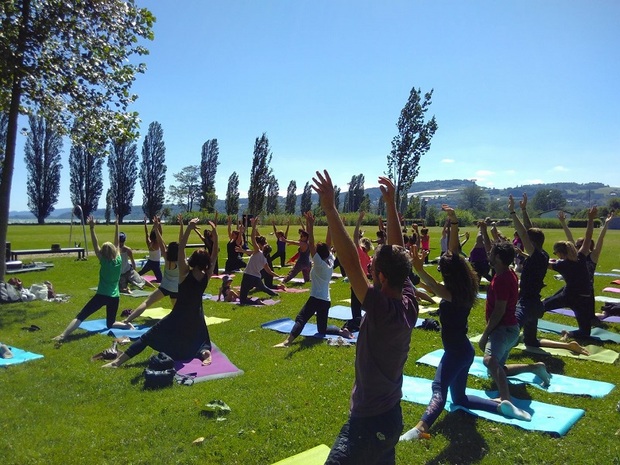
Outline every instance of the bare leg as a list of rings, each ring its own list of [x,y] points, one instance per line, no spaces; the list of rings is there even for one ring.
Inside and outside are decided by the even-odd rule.
[[[52,340],[57,341],[62,341],[68,336],[76,329],[78,328],[82,321],[77,319],[73,319],[69,324],[65,330],[59,335],[53,338]]]
[[[560,348],[569,350],[578,354],[590,355],[589,351],[579,344],[577,341],[561,342],[550,340],[545,339],[541,339],[540,342],[541,347]]]
[[[207,350],[203,350],[200,354],[200,359],[202,360],[202,364],[203,366],[210,365],[212,362],[212,356],[211,351]]]
[[[120,366],[130,358],[129,356],[128,356],[123,352],[113,361],[109,363],[102,366],[102,368],[116,368]]]
[[[157,301],[161,300],[164,296],[162,292],[158,289],[152,293],[135,309],[132,312],[123,322],[125,323],[129,323],[139,316],[148,308]]]
[[[510,394],[506,374],[503,367],[499,365],[498,360],[493,356],[485,355],[483,361],[498,388],[501,400],[510,400]]]
[[[533,373],[542,380],[542,386],[544,387],[549,386],[551,380],[551,376],[548,372],[544,363],[542,362],[531,364],[511,364],[506,366],[505,371],[506,376],[512,376],[527,372]],[[508,399],[501,399],[504,400],[510,400]]]
[[[281,343],[277,344],[272,347],[276,348],[284,348],[289,347],[295,338],[290,334],[289,334],[286,340]]]

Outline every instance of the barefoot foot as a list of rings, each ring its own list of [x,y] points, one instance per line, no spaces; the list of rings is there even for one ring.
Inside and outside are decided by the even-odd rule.
[[[523,410],[518,408],[511,402],[507,400],[503,400],[499,405],[499,411],[505,416],[509,418],[513,418],[522,420],[527,421],[531,421],[531,415],[527,412]]]
[[[202,361],[202,365],[205,366],[210,365],[212,362],[212,356],[211,351],[207,350],[203,350],[200,354],[200,357]]]
[[[542,386],[547,388],[550,384],[551,380],[551,376],[547,370],[546,366],[543,362],[539,362],[534,365],[533,373],[542,380]]]

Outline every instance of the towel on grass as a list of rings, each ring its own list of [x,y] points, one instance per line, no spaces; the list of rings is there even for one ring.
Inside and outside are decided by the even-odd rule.
[[[572,426],[584,415],[585,411],[581,409],[576,409],[547,404],[531,400],[512,399],[513,404],[519,408],[528,412],[532,417],[531,422],[504,417],[503,415],[477,410],[470,410],[452,403],[449,391],[445,409],[449,412],[461,409],[473,415],[497,422],[517,426],[524,429],[535,431],[541,431],[561,436],[565,435]],[[403,376],[403,400],[424,405],[428,404],[432,395],[432,380],[408,376]],[[498,391],[485,391],[468,388],[466,390],[467,395],[474,395],[484,398],[494,399],[498,397]]]
[[[0,367],[18,364],[28,361],[42,358],[45,356],[20,349],[8,346],[14,356],[11,358],[0,358]]]
[[[175,368],[180,379],[188,377],[195,382],[199,382],[204,381],[221,378],[237,376],[245,373],[235,366],[228,358],[213,342],[211,351],[212,361],[211,365],[202,365],[202,361],[195,358],[190,360],[180,361],[175,361]]]
[[[538,329],[542,331],[555,333],[561,335],[563,330],[568,331],[574,331],[579,328],[571,326],[540,319],[538,321]],[[591,338],[603,341],[612,341],[610,342],[620,343],[620,334],[616,333],[596,327],[591,329]]]
[[[273,465],[323,465],[325,462],[331,450],[327,445],[322,444],[315,447],[295,455],[274,463]]]
[[[550,356],[554,355],[559,356],[599,362],[613,364],[618,359],[619,355],[617,352],[594,345],[589,345],[583,346],[589,351],[590,355],[577,354],[567,349],[543,347],[526,346],[521,343],[515,346],[514,348],[539,355]],[[477,344],[481,335],[477,335],[469,338],[471,342]]]
[[[551,393],[559,393],[575,395],[587,395],[593,397],[603,397],[608,394],[615,386],[611,383],[585,379],[575,378],[558,374],[552,374],[551,384],[547,387],[542,387],[542,380],[530,372],[508,377],[508,381],[512,384],[528,384]],[[482,357],[476,356],[469,370],[470,375],[485,379],[489,378],[486,366],[484,366]],[[444,349],[438,349],[425,355],[416,361],[419,363],[426,364],[437,368],[444,353]]]
[[[560,308],[558,309],[550,310],[550,312],[556,313],[571,317],[575,317],[575,313],[572,309],[564,308]],[[607,323],[620,323],[620,316],[612,316],[614,315],[603,318],[602,317],[601,321]]]

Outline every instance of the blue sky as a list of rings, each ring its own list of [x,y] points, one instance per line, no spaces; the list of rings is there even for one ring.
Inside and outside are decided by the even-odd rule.
[[[223,200],[231,173],[238,172],[242,196],[248,189],[254,141],[265,131],[273,153],[272,166],[282,192],[295,179],[299,195],[316,170],[328,169],[344,192],[352,176],[363,172],[367,187],[377,186],[377,177],[384,173],[398,118],[412,87],[434,91],[430,115],[435,115],[438,126],[430,151],[422,158],[418,180],[475,179],[480,186],[511,187],[532,183],[565,181],[584,182],[596,181],[620,187],[620,93],[617,86],[620,75],[620,2],[614,0],[472,1],[267,0],[263,1],[137,0],[156,15],[155,40],[148,44],[147,73],[138,77],[133,89],[140,97],[132,108],[140,113],[142,124],[138,153],[150,122],[157,121],[163,126],[168,171],[166,186],[174,183],[173,175],[186,166],[199,164],[202,144],[217,137],[221,154],[215,190]],[[18,147],[10,210],[27,210],[26,179],[22,148]],[[69,145],[65,145],[59,208],[70,207],[68,157]],[[104,208],[108,166],[104,166],[105,188],[98,208]],[[137,184],[133,204],[142,204],[142,192]]]

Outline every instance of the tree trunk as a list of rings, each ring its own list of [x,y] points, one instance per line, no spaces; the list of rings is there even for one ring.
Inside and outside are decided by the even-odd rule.
[[[18,39],[16,58],[12,71],[13,78],[9,111],[4,164],[0,181],[0,281],[4,281],[6,269],[6,243],[8,228],[8,221],[10,206],[10,198],[15,159],[19,109],[22,92],[23,59],[28,31],[28,26],[30,19],[30,0],[24,0],[22,6],[22,19]]]

